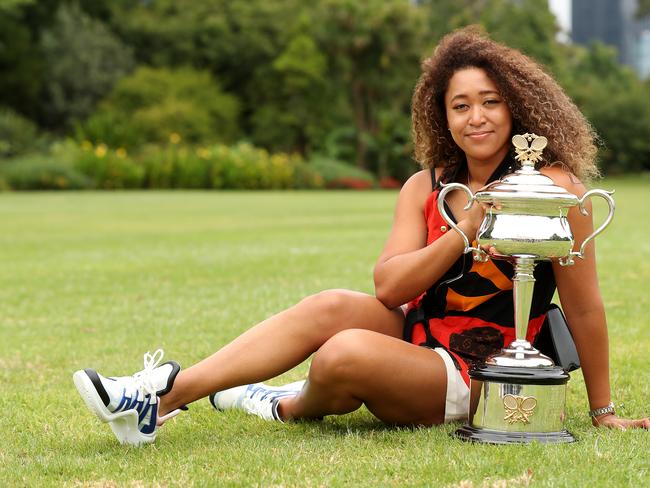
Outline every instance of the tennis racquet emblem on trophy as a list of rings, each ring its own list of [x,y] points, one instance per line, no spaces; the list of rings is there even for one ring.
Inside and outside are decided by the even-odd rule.
[[[535,282],[534,273],[536,262],[557,259],[562,266],[572,266],[575,257],[582,258],[587,244],[606,228],[612,219],[615,205],[610,192],[598,189],[587,191],[581,199],[572,194],[535,169],[535,163],[540,161],[548,140],[544,137],[529,133],[512,137],[517,161],[521,161],[521,169],[485,186],[474,195],[466,185],[458,183],[445,184],[438,197],[438,209],[443,218],[464,239],[465,253],[473,252],[475,260],[484,262],[490,259],[507,260],[514,265],[513,290],[516,339],[499,353],[489,357],[485,362],[470,369],[470,400],[468,424],[457,430],[454,435],[464,440],[494,443],[525,443],[535,441],[551,443],[574,442],[574,438],[564,427],[566,391],[569,374],[532,346],[526,338]],[[475,244],[471,245],[469,239],[449,216],[444,207],[445,196],[452,190],[463,190],[469,198],[466,210],[476,202],[486,206],[486,214],[477,232]],[[574,240],[567,217],[568,209],[577,206],[583,215],[589,215],[583,203],[593,196],[604,198],[610,210],[604,222],[574,251]]]

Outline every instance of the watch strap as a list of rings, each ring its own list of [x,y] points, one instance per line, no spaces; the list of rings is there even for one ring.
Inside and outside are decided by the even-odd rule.
[[[611,414],[615,413],[614,406],[613,402],[610,402],[607,406],[591,410],[589,412],[590,417],[594,418],[608,413],[612,413]]]

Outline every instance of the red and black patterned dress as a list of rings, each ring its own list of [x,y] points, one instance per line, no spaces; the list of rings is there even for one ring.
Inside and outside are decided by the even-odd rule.
[[[512,279],[514,272],[512,264],[501,260],[489,260],[485,263],[475,262],[470,254],[461,256],[435,284],[408,305],[404,339],[415,344],[434,348],[441,347],[449,352],[465,381],[469,385],[468,370],[472,363],[483,360],[515,339],[513,289]],[[527,340],[533,343],[543,324],[556,287],[551,262],[539,262],[534,269],[535,282]],[[442,218],[437,208],[437,199],[439,188],[432,170],[432,193],[426,201],[424,215],[428,230],[427,246],[448,231],[454,232]],[[493,181],[507,172],[508,164],[504,161],[488,181]],[[446,212],[453,218],[448,207]]]

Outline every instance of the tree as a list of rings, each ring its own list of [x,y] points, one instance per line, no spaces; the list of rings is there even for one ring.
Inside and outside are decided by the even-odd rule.
[[[96,1],[92,0],[0,0],[0,103],[44,126],[67,132],[96,108],[97,103],[137,64],[155,69],[151,87],[140,84],[139,91],[156,93],[171,80],[184,86],[190,78],[202,80],[193,89],[203,94],[200,102],[169,89],[173,96],[159,97],[155,103],[125,109],[112,94],[79,132],[107,142],[136,145],[143,140],[165,140],[172,129],[190,142],[217,139],[229,141],[244,134],[248,141],[269,149],[341,159],[380,174],[405,178],[415,169],[410,157],[410,100],[422,56],[428,56],[438,40],[451,29],[479,23],[491,37],[523,51],[550,68],[596,126],[609,150],[602,152],[605,169],[638,168],[646,153],[643,138],[648,88],[599,47],[584,50],[556,42],[557,26],[545,0],[321,0],[312,3],[299,0],[217,0]],[[213,99],[224,101],[221,112],[212,105]],[[622,110],[636,114],[634,123]],[[150,79],[140,73],[134,80]],[[640,2],[640,15],[648,2]]]
[[[321,145],[318,141],[326,136],[327,130],[331,128],[331,118],[332,106],[329,102],[335,97],[326,77],[327,59],[316,44],[315,40],[307,33],[297,32],[288,42],[286,46],[270,64],[254,74],[256,90],[251,100],[256,107],[251,117],[252,133],[253,140],[269,149],[289,151],[295,150],[304,155]]]
[[[34,2],[27,0],[1,0],[0,6],[0,105],[11,107],[15,110],[31,117],[37,117],[39,105],[38,99],[41,92],[42,80],[42,57],[34,40],[32,32],[23,20],[23,8]]]
[[[420,8],[407,1],[397,0],[369,0],[361,2],[354,0],[325,0],[319,4],[317,18],[321,20],[316,28],[316,36],[329,58],[331,78],[341,92],[345,93],[355,133],[356,163],[359,167],[366,168],[370,166],[369,155],[376,161],[379,152],[385,151],[396,140],[403,138],[400,128],[404,126],[400,121],[409,119],[411,92],[419,73],[419,62],[426,43],[425,19]],[[393,113],[392,117],[385,117],[387,112]]]
[[[650,135],[647,130],[650,125],[650,87],[640,82],[633,70],[618,63],[615,49],[599,43],[595,43],[587,48],[575,47],[566,59],[568,77],[563,81],[567,90],[593,125],[601,139],[600,165],[605,173],[617,173],[650,169]]]
[[[42,33],[40,45],[45,62],[44,71],[45,80],[44,85],[45,94],[44,105],[45,120],[48,126],[54,129],[62,127],[70,129],[74,122],[84,119],[94,110],[96,103],[110,91],[116,81],[132,70],[134,65],[131,50],[126,46],[101,22],[91,18],[75,4],[62,4],[56,13],[54,25]]]
[[[301,128],[311,125],[299,113],[311,113],[313,108],[308,102],[309,110],[302,107],[299,93],[290,93],[284,82],[293,83],[292,88],[298,88],[295,80],[302,76],[304,82],[316,82],[319,61],[317,49],[309,45],[309,36],[291,41],[291,36],[300,34],[292,28],[307,7],[299,0],[279,0],[272,2],[261,0],[216,0],[209,2],[197,2],[190,0],[160,0],[155,2],[122,4],[114,8],[112,24],[134,47],[137,59],[141,62],[156,66],[189,66],[210,71],[224,90],[233,94],[240,100],[242,106],[240,123],[244,132],[250,134],[254,142],[270,148],[299,149],[308,146]],[[309,69],[301,68],[298,74],[289,58],[297,54],[311,57]],[[301,83],[300,88],[303,93],[310,88]],[[311,118],[315,119],[320,115],[315,112]]]
[[[472,24],[481,25],[492,38],[518,49],[542,63],[553,68],[560,58],[560,48],[555,38],[558,31],[555,18],[549,8],[547,0],[424,0],[421,5],[428,11],[428,23],[433,34],[438,38],[451,30]]]

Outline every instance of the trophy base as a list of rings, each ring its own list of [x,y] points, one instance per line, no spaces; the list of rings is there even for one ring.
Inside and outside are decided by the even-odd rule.
[[[557,432],[506,432],[480,428],[476,428],[466,425],[454,431],[453,436],[465,441],[494,444],[529,443],[534,442],[554,444],[557,443],[571,443],[576,441],[573,435],[565,429]]]
[[[544,443],[563,443],[574,442],[575,438],[564,428],[565,412],[566,384],[570,377],[564,369],[556,366],[542,367],[523,367],[501,366],[487,363],[473,368],[469,372],[471,380],[470,391],[469,422],[454,433],[455,437],[467,441],[496,444],[525,443],[537,442]]]

